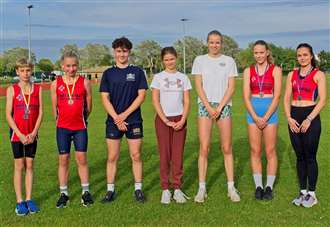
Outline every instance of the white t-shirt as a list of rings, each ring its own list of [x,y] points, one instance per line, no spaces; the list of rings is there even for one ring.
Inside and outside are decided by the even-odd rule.
[[[150,87],[156,89],[160,89],[160,104],[162,109],[166,116],[177,116],[183,114],[183,95],[184,91],[191,89],[191,84],[189,79],[186,75],[179,72],[174,73],[170,73],[163,71],[161,73],[155,74],[151,83]]]
[[[230,77],[234,77],[238,76],[237,67],[235,62],[233,58],[225,55],[221,55],[216,58],[212,58],[207,54],[205,55],[197,56],[193,62],[192,71],[192,75],[202,75],[202,80],[203,88],[209,102],[214,102],[219,103],[222,99],[228,87],[228,82]],[[231,99],[227,104],[232,105]],[[202,102],[201,101],[198,97],[198,102]]]

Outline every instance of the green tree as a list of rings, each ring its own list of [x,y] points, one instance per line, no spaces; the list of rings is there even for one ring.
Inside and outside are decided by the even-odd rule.
[[[97,66],[106,65],[107,63],[111,64],[112,60],[112,57],[110,53],[110,49],[105,45],[101,44],[96,44],[88,43],[84,48],[80,50],[80,65],[84,68],[94,67]]]
[[[328,51],[323,50],[318,54],[319,60],[319,68],[324,71],[329,71],[330,69],[330,52]]]
[[[46,72],[50,72],[54,70],[54,66],[52,62],[50,61],[52,60],[46,59],[40,59],[38,63],[38,66],[41,71]]]
[[[149,74],[152,75],[155,71],[160,71],[161,67],[161,61],[160,57],[161,47],[156,41],[150,40],[145,40],[136,46],[133,51],[134,54],[131,56],[132,62],[146,69],[148,69]]]
[[[65,44],[63,48],[61,48],[60,52],[62,56],[63,54],[63,53],[72,51],[73,52],[77,55],[78,55],[79,57],[80,53],[78,46],[75,44],[66,44],[66,46]]]
[[[223,43],[221,52],[225,55],[226,55],[233,57],[236,61],[237,59],[237,57],[240,51],[240,49],[237,42],[232,38],[226,35],[223,35]]]
[[[15,68],[16,61],[21,58],[28,58],[28,49],[23,48],[19,47],[14,47],[16,48],[12,48],[5,51],[3,55],[5,66],[6,71],[14,72]],[[34,53],[31,53],[31,59],[34,64],[36,62],[36,58]]]
[[[194,60],[196,56],[204,54],[207,52],[207,47],[203,42],[203,41],[191,36],[186,36],[184,39],[186,54],[186,73],[192,72],[191,71],[192,65]],[[173,45],[176,50],[178,54],[178,58],[177,62],[178,68],[182,70],[183,72],[183,44],[182,40],[177,40]]]

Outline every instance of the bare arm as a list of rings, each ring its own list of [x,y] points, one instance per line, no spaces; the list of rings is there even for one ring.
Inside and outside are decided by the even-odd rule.
[[[195,85],[197,94],[200,99],[202,103],[206,108],[206,109],[209,113],[211,117],[215,117],[216,113],[216,111],[212,108],[207,99],[207,97],[203,88],[202,77],[202,75],[194,75],[195,77]]]
[[[256,121],[257,117],[258,117],[253,108],[252,104],[250,100],[251,91],[250,86],[250,72],[249,68],[247,68],[244,70],[243,77],[243,97],[244,103],[245,105],[247,110],[254,120]]]
[[[160,101],[160,90],[155,88],[153,88],[152,91],[152,102],[156,112],[160,119],[166,124],[168,124],[170,122],[167,118],[161,106]],[[168,126],[170,126],[169,124]]]
[[[293,74],[294,73],[290,72],[287,77],[286,84],[285,92],[284,97],[284,109],[288,122],[289,126],[291,131],[297,133],[299,132],[299,126],[300,126],[296,120],[291,117],[291,102],[292,90],[292,86],[291,79]]]
[[[51,84],[50,92],[51,94],[52,106],[52,110],[53,116],[56,122],[57,118],[57,96],[56,92],[57,82],[55,79]]]
[[[86,111],[87,117],[89,116],[92,110],[92,92],[91,85],[89,80],[85,79],[84,81],[84,85],[86,92]]]
[[[110,94],[106,92],[101,92],[101,97],[103,106],[107,113],[114,119],[115,119],[119,116],[118,115],[115,110],[113,106],[110,101]]]
[[[13,101],[14,91],[12,86],[11,86],[7,88],[6,97],[6,119],[8,123],[9,126],[20,139],[23,144],[27,144],[28,140],[25,135],[21,133],[16,124],[12,116]]]
[[[279,103],[281,90],[282,80],[282,71],[279,67],[275,66],[273,73],[274,81],[274,93],[272,101],[267,111],[264,116],[265,120],[267,121],[274,112],[276,109]]]
[[[182,116],[180,120],[181,121],[176,122],[173,127],[176,130],[180,130],[185,124],[189,113],[190,107],[190,103],[189,90],[185,90],[183,96],[183,111]]]
[[[32,132],[28,135],[29,143],[33,143],[38,132],[39,128],[40,128],[43,117],[43,110],[42,93],[42,89],[40,86],[39,95],[39,111],[37,120],[34,128]]]
[[[222,108],[227,104],[232,97],[234,93],[235,89],[235,78],[233,77],[229,77],[228,84],[228,86],[223,97],[220,101],[218,107],[216,109],[217,113],[217,117],[221,112]]]

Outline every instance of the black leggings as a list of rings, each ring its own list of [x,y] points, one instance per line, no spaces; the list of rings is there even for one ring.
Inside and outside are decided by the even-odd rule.
[[[317,162],[316,157],[321,131],[321,122],[319,114],[313,119],[309,128],[305,133],[292,133],[289,126],[289,131],[291,143],[296,154],[297,158],[296,166],[301,190],[307,189],[307,179],[308,181],[308,191],[315,191],[318,175],[318,166]],[[301,124],[313,110],[315,106],[299,107],[291,106],[291,117]]]

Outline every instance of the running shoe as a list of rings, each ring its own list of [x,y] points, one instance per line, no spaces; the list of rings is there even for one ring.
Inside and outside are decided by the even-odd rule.
[[[65,193],[61,193],[60,197],[57,202],[56,207],[59,208],[64,208],[66,207],[68,202],[69,202],[69,198]]]
[[[240,201],[240,197],[238,193],[238,191],[235,187],[233,187],[229,189],[228,190],[227,196],[231,199],[232,202],[238,202]]]
[[[296,205],[297,206],[303,205],[302,204],[303,200],[304,202],[305,195],[304,194],[300,192],[298,196],[292,201],[292,204]]]
[[[258,186],[255,191],[255,199],[258,200],[262,200],[264,195],[264,191],[263,188],[262,188],[259,186]]]
[[[140,203],[144,203],[145,201],[145,197],[143,192],[141,191],[143,190],[138,189],[137,191],[136,189],[134,193],[136,201]]]
[[[317,204],[318,202],[317,198],[309,194],[307,194],[302,202],[302,206],[307,207],[305,208],[309,208]]]
[[[171,196],[172,196],[170,191],[168,190],[164,190],[162,191],[161,202],[163,204],[170,204],[171,200]]]
[[[268,201],[273,199],[273,193],[271,187],[267,186],[265,189],[263,196],[264,201],[265,200],[269,200]]]
[[[207,198],[207,194],[206,189],[199,189],[197,194],[196,195],[194,199],[195,202],[200,203],[204,203],[205,199]]]
[[[19,216],[24,216],[28,214],[29,212],[29,211],[26,205],[25,201],[23,201],[21,202],[16,204],[15,213]]]
[[[92,196],[89,191],[85,191],[82,196],[81,198],[81,202],[83,206],[87,207],[93,204],[94,202]]]
[[[186,195],[179,189],[175,189],[174,193],[173,198],[176,202],[177,203],[186,203],[190,198]]]
[[[115,191],[107,191],[106,195],[104,197],[101,201],[101,203],[109,203],[115,200],[115,195],[116,195]]]
[[[39,208],[33,200],[27,200],[26,203],[26,205],[29,211],[30,214],[31,212],[31,214],[39,212],[40,210]]]

